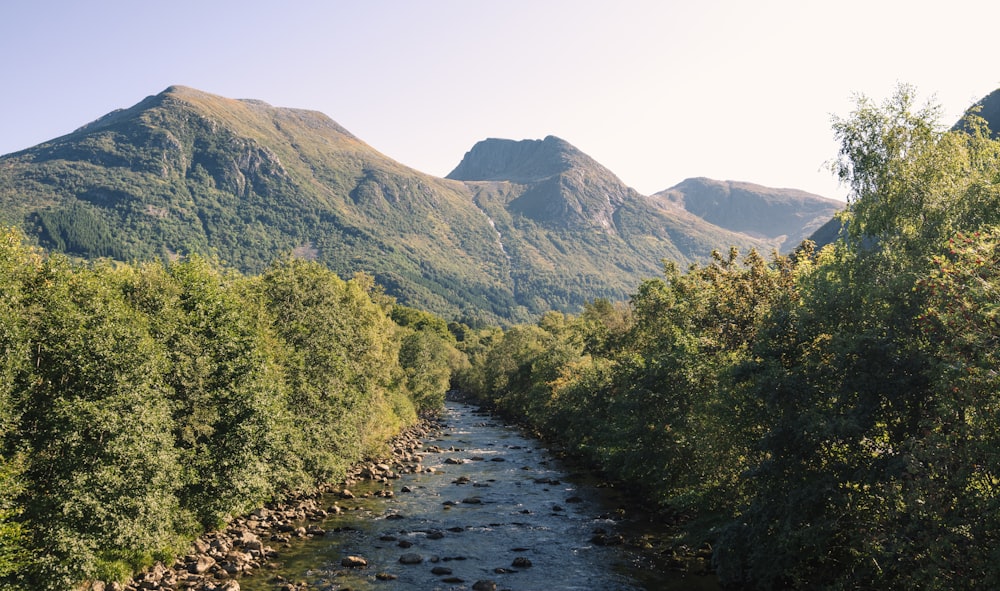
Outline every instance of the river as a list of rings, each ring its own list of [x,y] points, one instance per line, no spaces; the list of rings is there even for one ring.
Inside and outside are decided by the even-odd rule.
[[[468,405],[449,401],[443,417],[443,429],[433,439],[424,441],[422,470],[385,483],[365,481],[351,487],[354,500],[332,496],[323,503],[339,505],[344,511],[319,524],[327,533],[310,539],[296,540],[278,549],[277,565],[240,580],[243,591],[303,588],[325,590],[378,591],[492,588],[518,590],[718,590],[713,577],[686,575],[666,569],[665,561],[652,552],[647,555],[628,544],[614,544],[619,538],[637,539],[643,526],[621,518],[623,500],[613,488],[596,486],[593,477],[573,473],[538,442]],[[342,566],[348,556],[363,557],[368,566],[355,568]],[[392,497],[368,495],[391,489]]]

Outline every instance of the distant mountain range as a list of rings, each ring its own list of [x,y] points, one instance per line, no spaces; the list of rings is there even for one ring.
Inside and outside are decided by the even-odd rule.
[[[707,259],[712,249],[791,249],[829,218],[844,204],[800,191],[766,188],[744,183],[692,179],[648,197],[624,185],[614,174],[564,140],[554,137],[521,141],[490,139],[477,143],[445,179],[412,170],[377,151],[320,112],[273,107],[256,100],[234,100],[175,85],[127,109],[115,111],[67,135],[0,158],[0,222],[20,226],[44,247],[85,258],[107,257],[130,261],[203,253],[246,272],[258,272],[277,257],[296,256],[318,259],[345,277],[364,270],[401,301],[454,319],[489,322],[521,322],[549,309],[574,310],[593,298],[624,299],[642,279],[661,274],[663,258],[683,264]]]
[[[825,224],[845,205],[841,202],[822,198],[800,190],[770,188],[749,183],[733,181],[719,181],[703,178],[688,179],[669,189],[656,193],[654,197],[682,208],[706,221],[726,229],[756,237],[765,240],[778,242],[782,250],[791,250]]]

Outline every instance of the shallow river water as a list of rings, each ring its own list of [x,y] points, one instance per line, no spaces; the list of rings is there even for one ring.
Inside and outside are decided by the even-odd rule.
[[[367,481],[351,487],[356,499],[329,498],[345,510],[321,523],[327,534],[279,548],[280,570],[264,570],[240,581],[243,591],[275,591],[277,577],[292,582],[307,582],[310,589],[369,591],[472,589],[478,581],[494,581],[497,589],[527,590],[718,590],[712,577],[687,576],[667,569],[663,560],[624,545],[603,545],[594,541],[623,534],[629,539],[642,531],[620,518],[622,501],[613,489],[597,487],[587,476],[573,474],[534,440],[470,406],[449,401],[443,420],[443,429],[436,439],[424,441],[422,473],[406,474],[388,484]],[[341,560],[348,556],[362,556],[369,565],[363,568],[345,568]],[[388,487],[394,492],[391,498],[363,496]],[[419,563],[405,565],[399,560],[405,555]]]

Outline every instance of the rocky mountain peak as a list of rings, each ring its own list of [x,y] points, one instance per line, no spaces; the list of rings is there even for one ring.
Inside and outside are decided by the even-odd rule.
[[[463,181],[507,181],[520,184],[528,184],[540,182],[565,172],[581,164],[589,164],[590,159],[576,148],[564,140],[551,135],[541,140],[515,140],[491,138],[479,142],[469,151],[465,155],[460,163],[446,178]]]

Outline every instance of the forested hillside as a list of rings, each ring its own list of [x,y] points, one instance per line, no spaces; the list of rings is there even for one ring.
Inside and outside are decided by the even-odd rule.
[[[443,321],[428,314],[394,305],[366,274],[345,281],[318,263],[294,259],[278,261],[256,276],[244,276],[197,257],[169,264],[73,264],[63,255],[47,255],[27,245],[21,232],[6,229],[0,237],[0,510],[0,589],[70,589],[87,580],[125,580],[137,568],[181,554],[198,534],[293,491],[307,491],[342,478],[351,464],[383,453],[388,439],[416,420],[417,413],[441,407],[457,352]]]
[[[903,87],[881,106],[861,97],[849,117],[835,119],[834,130],[841,147],[836,170],[851,189],[845,238],[816,252],[807,247],[773,260],[753,251],[718,253],[712,262],[683,270],[668,264],[662,277],[642,282],[627,305],[596,300],[577,316],[549,313],[537,323],[465,339],[472,366],[460,376],[464,386],[489,403],[524,420],[628,484],[636,485],[683,527],[677,544],[712,544],[714,564],[722,583],[750,589],[995,589],[1000,573],[995,549],[1000,538],[1000,447],[998,349],[1000,342],[1000,147],[982,119],[971,116],[960,131],[945,131],[936,107],[916,105],[911,88]]]
[[[682,209],[636,193],[600,164],[563,140],[488,140],[475,146],[447,180],[410,169],[382,154],[320,112],[271,106],[259,101],[231,99],[175,85],[127,109],[115,111],[71,133],[0,158],[0,223],[17,226],[44,248],[87,259],[106,257],[121,261],[173,260],[191,253],[216,258],[242,273],[257,273],[289,254],[321,262],[344,278],[366,271],[399,302],[470,324],[526,322],[551,309],[574,311],[593,298],[624,299],[640,280],[656,273],[663,257],[682,264],[706,260],[712,248],[777,246],[778,240],[723,229]],[[798,223],[782,234],[799,232]]]

